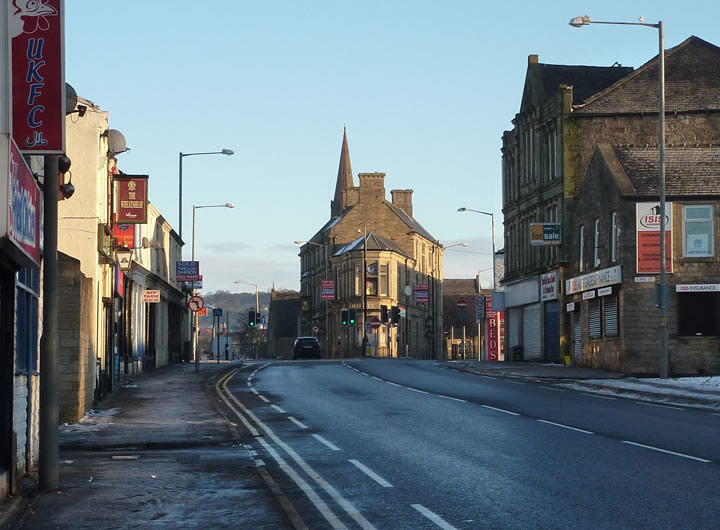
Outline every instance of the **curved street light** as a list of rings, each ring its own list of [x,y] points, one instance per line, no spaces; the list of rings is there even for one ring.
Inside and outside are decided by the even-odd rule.
[[[492,243],[492,261],[493,279],[492,292],[494,296],[496,288],[496,267],[495,232],[495,228],[494,213],[477,210],[464,207],[461,207],[456,210],[459,212],[471,212],[489,216],[491,217]]]

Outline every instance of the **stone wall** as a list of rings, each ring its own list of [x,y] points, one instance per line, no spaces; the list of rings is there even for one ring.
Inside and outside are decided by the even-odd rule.
[[[92,281],[81,273],[79,260],[58,252],[59,285],[58,302],[58,375],[60,402],[60,410],[59,414],[61,423],[77,423],[92,406],[94,396],[96,359],[97,355],[93,348],[93,338],[95,331],[92,312],[94,291]]]

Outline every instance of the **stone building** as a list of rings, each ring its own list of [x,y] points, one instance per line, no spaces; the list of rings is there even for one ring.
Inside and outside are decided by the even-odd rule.
[[[485,308],[485,298],[491,297],[492,289],[481,289],[479,274],[476,278],[466,279],[443,279],[443,318],[445,349],[448,358],[468,358],[480,359],[485,358],[482,353],[486,335],[485,324],[485,318],[477,319],[476,309],[479,298]]]
[[[367,330],[368,353],[383,356],[410,356],[424,358],[441,358],[442,320],[442,246],[413,217],[412,190],[391,190],[392,202],[386,200],[385,173],[359,173],[359,186],[354,185],[346,132],[344,133],[334,197],[331,203],[331,215],[327,223],[301,247],[301,293],[303,297],[300,331],[303,335],[318,335],[326,357],[334,358],[363,353],[364,325],[382,319],[384,305],[391,315],[393,306],[398,308],[399,318],[395,324],[388,322]],[[341,317],[343,309],[354,309],[357,316],[355,325],[342,326]],[[324,280],[326,297],[332,300],[322,300]]]
[[[572,354],[579,363],[630,373],[658,373],[660,360],[659,333],[660,312],[655,306],[655,277],[659,270],[659,204],[658,197],[659,147],[599,144],[596,148],[572,218],[570,256],[566,284],[566,310],[570,316],[573,340]],[[670,286],[667,324],[670,356],[670,372],[674,375],[720,373],[720,271],[718,217],[720,210],[720,147],[704,145],[666,147],[666,202],[668,214],[667,272]]]
[[[621,66],[603,67],[540,64],[536,55],[530,55],[520,111],[515,117],[513,130],[503,133],[503,210],[505,218],[505,285],[506,346],[510,352],[521,349],[525,359],[556,361],[572,353],[572,320],[563,308],[566,302],[562,286],[567,278],[567,264],[571,256],[571,216],[595,147],[598,143],[658,146],[658,57],[635,70]],[[718,143],[720,137],[720,48],[696,37],[691,37],[666,52],[666,141],[668,145],[687,143]],[[560,245],[535,246],[531,244],[532,225],[545,223],[560,228]]]

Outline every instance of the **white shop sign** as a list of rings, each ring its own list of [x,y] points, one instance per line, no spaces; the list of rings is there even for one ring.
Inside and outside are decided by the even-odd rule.
[[[677,284],[676,287],[676,292],[720,292],[720,284]]]
[[[622,265],[616,266],[604,269],[566,280],[566,294],[568,295],[596,288],[622,283]]]
[[[553,271],[540,276],[540,287],[541,291],[540,295],[542,301],[546,301],[557,300],[559,293],[559,280],[557,271]]]

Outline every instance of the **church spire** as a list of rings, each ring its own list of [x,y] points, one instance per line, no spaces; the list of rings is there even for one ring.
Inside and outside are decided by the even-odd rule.
[[[340,217],[346,207],[347,199],[347,189],[354,187],[354,182],[350,159],[346,129],[344,126],[342,145],[334,198],[331,202],[331,217],[334,218]]]

